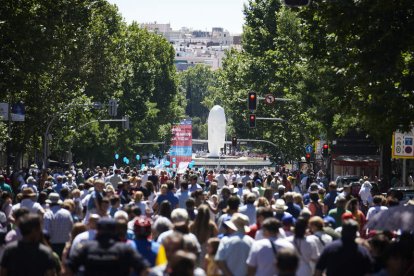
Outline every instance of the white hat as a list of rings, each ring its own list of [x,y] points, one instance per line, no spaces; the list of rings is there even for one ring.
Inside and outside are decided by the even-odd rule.
[[[249,218],[245,215],[240,213],[236,213],[231,217],[232,218],[228,221],[223,222],[231,229],[235,231],[248,232],[250,231],[249,224]]]
[[[275,205],[273,205],[275,210],[285,210],[289,208],[286,205],[284,200],[282,199],[277,199]]]
[[[58,193],[50,193],[47,200],[46,201],[47,203],[52,204],[62,204],[62,199],[61,201],[60,197]]]

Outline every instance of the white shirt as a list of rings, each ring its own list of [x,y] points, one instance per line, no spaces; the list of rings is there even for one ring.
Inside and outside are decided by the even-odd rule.
[[[308,239],[316,244],[318,249],[318,252],[321,254],[326,245],[327,245],[333,241],[332,237],[327,234],[320,231],[315,233],[314,234],[307,237],[307,239]]]
[[[246,261],[247,265],[256,268],[256,276],[264,276],[273,275],[277,274],[276,267],[276,261],[275,254],[272,247],[271,242],[273,242],[275,246],[276,251],[282,248],[289,248],[294,249],[293,245],[285,239],[278,239],[274,238],[268,239],[257,240],[259,241],[254,241],[251,247],[248,257]]]
[[[237,232],[231,235],[223,237],[220,242],[215,258],[216,261],[224,261],[229,270],[235,275],[247,275],[247,267],[245,264],[247,259],[249,255],[250,249],[254,241],[250,236]]]
[[[83,242],[83,241],[94,240],[96,235],[96,230],[92,229],[90,229],[77,235],[73,241],[71,247],[69,256],[72,256],[75,250],[79,245],[79,244]]]
[[[225,181],[226,179],[224,175],[222,174],[220,174],[216,176],[215,179],[216,181],[217,179],[217,185],[219,189],[223,188],[225,185]]]
[[[367,213],[366,220],[370,220],[373,216],[380,212],[389,209],[385,206],[372,206],[374,207],[370,207]]]
[[[35,213],[37,214],[41,212],[42,214],[44,211],[44,210],[42,206],[39,203],[35,202],[29,198],[28,198],[21,200],[21,203],[16,203],[18,204],[13,205],[12,209],[12,213],[13,213],[17,210],[23,207],[27,208],[31,213]]]
[[[287,238],[288,241],[292,243],[298,253],[300,262],[299,261],[299,266],[296,272],[296,276],[302,276],[313,275],[316,263],[321,253],[318,250],[318,248],[315,242],[312,238],[305,237],[304,239],[294,239],[294,236],[292,236]]]

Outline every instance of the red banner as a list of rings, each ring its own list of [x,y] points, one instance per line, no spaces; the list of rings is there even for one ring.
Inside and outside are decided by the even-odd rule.
[[[185,120],[181,121],[179,125],[173,126],[172,130],[173,136],[171,145],[170,156],[171,167],[178,167],[180,162],[190,162],[192,159],[192,122],[190,118]]]

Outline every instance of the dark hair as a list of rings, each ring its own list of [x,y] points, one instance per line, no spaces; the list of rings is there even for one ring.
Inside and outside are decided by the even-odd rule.
[[[310,201],[317,202],[318,202],[319,198],[318,192],[317,191],[313,191],[309,193],[309,198],[312,200]]]
[[[353,242],[355,240],[357,231],[359,230],[359,226],[357,222],[356,221],[352,219],[349,219],[342,223],[342,231],[341,236],[342,234],[342,240],[344,240],[348,242],[351,241]]]
[[[171,214],[172,210],[171,203],[167,200],[163,200],[165,201],[162,201],[159,207],[159,215],[164,217],[171,218]]]
[[[187,190],[188,188],[188,182],[187,181],[183,181],[180,183],[181,189]]]
[[[185,204],[187,209],[188,208],[194,208],[195,204],[195,199],[191,197],[190,197],[186,200]]]
[[[120,201],[120,197],[118,195],[114,195],[110,197],[110,201],[111,205],[115,205],[116,204]]]
[[[25,215],[29,214],[30,212],[27,208],[23,207],[20,208],[13,212],[13,216],[16,221],[20,220],[18,219]]]
[[[258,207],[256,213],[256,217],[258,217],[263,216],[266,220],[266,218],[270,218],[273,217],[273,210],[269,207]]]
[[[174,189],[175,185],[173,181],[169,180],[165,183],[167,184],[167,189],[171,191],[172,190]]]
[[[228,205],[229,209],[234,210],[238,210],[240,203],[240,199],[236,196],[231,196],[228,200]]]
[[[272,234],[277,234],[279,231],[280,226],[281,228],[281,222],[275,218],[266,218],[263,223],[262,226],[263,229],[266,230]]]
[[[304,238],[305,236],[306,231],[308,223],[308,221],[303,217],[298,217],[298,218],[295,225],[294,232],[295,238]]]
[[[278,269],[278,275],[295,275],[295,273],[298,267],[299,262],[299,258],[295,250],[291,248],[280,248],[277,253],[276,258],[276,265]]]
[[[373,198],[373,203],[376,204],[381,204],[383,199],[383,196],[381,195],[375,195]]]
[[[196,255],[192,253],[184,251],[185,250],[178,250],[173,256],[171,260],[168,264],[170,272],[169,275],[172,276],[192,276],[196,267],[195,262],[196,264]]]
[[[27,214],[19,218],[19,229],[23,237],[31,234],[34,230],[38,230],[41,231],[41,220],[39,215],[35,214]]]

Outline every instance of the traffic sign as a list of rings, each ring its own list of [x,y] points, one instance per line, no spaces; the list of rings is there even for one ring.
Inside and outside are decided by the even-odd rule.
[[[267,94],[266,96],[265,94],[265,103],[269,105],[274,103],[275,101],[275,96],[271,94]]]
[[[313,149],[311,145],[306,145],[305,149],[306,153],[312,153]]]

